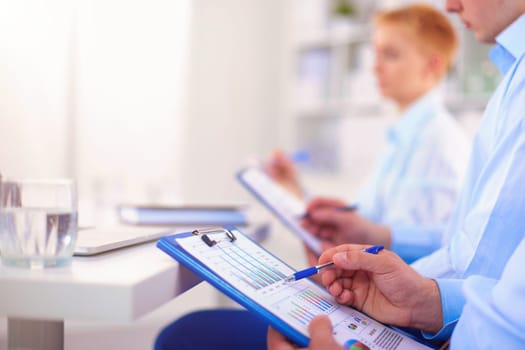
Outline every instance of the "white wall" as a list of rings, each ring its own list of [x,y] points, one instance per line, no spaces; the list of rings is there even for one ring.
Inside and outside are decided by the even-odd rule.
[[[142,0],[91,0],[81,2],[79,8],[76,77],[76,120],[76,168],[82,191],[81,196],[89,200],[84,207],[84,214],[89,215],[88,211],[95,208],[100,212],[113,205],[124,202],[172,201],[180,199],[180,173],[185,134],[186,107],[188,41],[190,26],[190,1]]]
[[[132,199],[139,201],[180,198],[180,173],[185,134],[188,41],[190,26],[190,1],[144,0],[125,1],[121,0],[24,0],[18,1],[0,0],[0,171],[9,176],[40,177],[73,176],[80,182],[81,220],[90,208]],[[91,203],[82,210],[85,201]]]
[[[251,154],[263,158],[278,142],[278,125],[281,121],[283,54],[283,3],[278,0],[195,0],[191,1],[145,0],[50,0],[43,2],[36,0],[0,1],[0,102],[0,171],[10,175],[37,176],[76,176],[80,184],[81,200],[87,199],[91,207],[125,201],[228,201],[246,197],[245,193],[234,180],[233,175]]]
[[[10,1],[2,0],[0,4],[0,171],[7,175],[40,177],[69,175],[71,170],[67,163],[69,157],[67,132],[70,126],[68,117],[70,106],[68,102],[71,58],[69,49],[72,31],[72,2],[65,0],[51,0],[47,1],[31,0]]]
[[[189,105],[184,167],[181,171],[183,175],[183,192],[185,198],[195,201],[237,200],[246,196],[245,192],[235,181],[233,175],[244,163],[250,155],[264,157],[277,143],[278,124],[282,122],[281,110],[283,55],[283,16],[284,8],[282,0],[193,0],[190,70]]]

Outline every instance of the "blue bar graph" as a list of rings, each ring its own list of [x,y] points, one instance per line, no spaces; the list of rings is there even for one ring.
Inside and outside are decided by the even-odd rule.
[[[252,255],[235,245],[231,245],[225,248],[220,248],[222,252],[220,259],[226,264],[230,266],[231,272],[235,277],[257,290],[271,285],[277,282],[281,281],[287,277],[284,273],[269,264],[264,262],[264,256]]]

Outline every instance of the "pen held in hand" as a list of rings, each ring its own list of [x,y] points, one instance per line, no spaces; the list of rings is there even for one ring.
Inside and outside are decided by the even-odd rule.
[[[299,280],[304,278],[309,277],[318,273],[322,270],[334,265],[334,262],[329,262],[324,264],[313,266],[303,270],[297,272],[285,278],[285,282],[291,282]],[[378,245],[372,246],[364,249],[361,251],[373,254],[377,254],[384,249],[384,245]]]
[[[358,206],[354,204],[355,205],[351,205],[335,207],[332,209],[338,211],[343,212],[356,211],[358,208]],[[298,218],[301,219],[306,219],[309,217],[309,213],[307,211],[306,213],[299,216]]]

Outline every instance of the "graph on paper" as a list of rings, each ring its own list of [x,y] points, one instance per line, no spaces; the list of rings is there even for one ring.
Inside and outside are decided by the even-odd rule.
[[[230,245],[229,247],[223,248],[219,246],[222,254],[219,257],[219,264],[223,265],[230,269],[231,274],[240,281],[242,281],[251,287],[256,290],[267,287],[282,280],[287,277],[284,273],[267,261],[266,257],[259,251],[255,252],[253,255],[239,247]]]
[[[284,280],[287,276],[294,272],[289,266],[275,259],[275,257],[245,237],[241,237],[233,243],[222,237],[220,232],[211,237],[218,243],[210,247],[197,237],[190,237],[185,239],[181,239],[178,243],[195,256],[199,256],[202,263],[208,266],[216,272],[223,278],[243,291],[250,294],[254,293],[267,294],[283,288]]]
[[[307,326],[311,319],[317,315],[322,314],[328,315],[337,309],[334,304],[313,291],[309,289],[304,289],[272,305],[272,307],[303,325]]]

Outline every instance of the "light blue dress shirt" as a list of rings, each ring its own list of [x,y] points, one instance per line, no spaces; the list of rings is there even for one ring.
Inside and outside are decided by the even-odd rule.
[[[388,225],[392,230],[393,250],[407,261],[411,261],[428,254],[441,247],[443,231],[453,211],[467,166],[470,149],[470,144],[461,126],[447,111],[437,91],[431,91],[409,106],[400,119],[387,132],[387,147],[379,161],[376,170],[357,196],[357,202],[360,214],[372,221]]]
[[[525,240],[523,240],[509,260],[499,281],[485,277],[475,276],[470,277],[465,281],[463,290],[467,302],[452,336],[451,349],[523,349],[525,345],[525,281],[523,270],[525,263]]]
[[[504,75],[503,79],[488,104],[474,142],[468,170],[458,204],[445,235],[445,246],[432,254],[415,262],[412,266],[422,274],[431,277],[463,278],[476,274],[498,279],[507,260],[525,234],[525,131],[525,42],[523,34],[525,30],[525,15],[523,15],[496,37],[497,45],[491,50],[491,58]]]
[[[428,338],[445,340],[452,334],[452,349],[521,349],[525,343],[525,280],[522,273],[525,262],[525,240],[524,238],[507,263],[500,280],[479,276],[471,276],[464,280],[456,280],[438,279],[442,303],[443,315],[445,327],[436,335],[425,334]],[[454,329],[458,317],[459,321]]]

